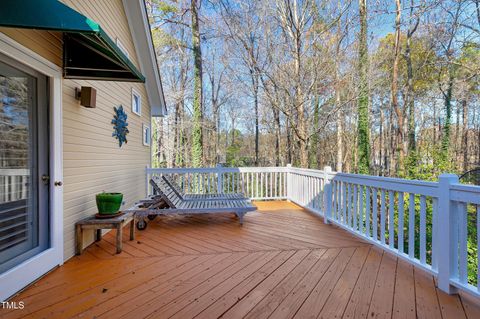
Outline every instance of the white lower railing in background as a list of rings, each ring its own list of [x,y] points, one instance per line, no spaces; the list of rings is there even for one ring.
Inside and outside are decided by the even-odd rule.
[[[0,169],[0,203],[4,203],[14,201],[26,199],[28,195],[28,182],[30,174],[28,169]]]
[[[184,191],[192,193],[239,192],[254,200],[276,200],[287,199],[323,217],[326,223],[332,223],[356,235],[437,276],[439,288],[450,293],[458,289],[480,296],[480,276],[478,247],[480,240],[480,187],[459,184],[457,176],[449,174],[441,175],[438,182],[431,182],[332,172],[329,167],[319,170],[288,167],[230,168],[218,166],[214,168],[191,168],[147,169],[147,181],[154,175],[168,174],[175,178]]]
[[[182,188],[187,193],[243,193],[248,197],[255,200],[276,200],[287,199],[287,168],[283,167],[230,168],[218,166],[214,168],[165,168],[159,169],[147,168],[147,184],[152,176],[159,175],[170,175]],[[152,189],[148,188],[150,193]]]

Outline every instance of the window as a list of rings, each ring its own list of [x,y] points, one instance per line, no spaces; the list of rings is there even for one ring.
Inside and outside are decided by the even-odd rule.
[[[116,44],[119,49],[129,58],[129,54],[125,47],[122,43],[119,38],[116,38]]]
[[[144,124],[142,125],[143,131],[143,145],[148,146],[150,146],[151,142],[151,136],[150,127]]]
[[[141,98],[140,94],[133,89],[132,90],[132,112],[140,116],[141,114]]]

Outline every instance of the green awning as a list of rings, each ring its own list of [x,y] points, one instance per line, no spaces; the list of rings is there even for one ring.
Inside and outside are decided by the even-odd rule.
[[[46,30],[63,32],[64,36],[63,50],[64,78],[77,79],[107,80],[122,81],[144,82],[145,78],[115,43],[102,29],[99,24],[60,2],[56,0],[0,0],[0,26],[4,27]]]

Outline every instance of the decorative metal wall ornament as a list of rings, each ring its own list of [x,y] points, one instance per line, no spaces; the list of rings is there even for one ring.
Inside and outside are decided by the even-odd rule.
[[[129,133],[127,120],[127,114],[124,112],[122,104],[118,108],[114,107],[115,114],[111,124],[113,124],[114,132],[112,133],[112,137],[114,137],[118,139],[119,145],[120,148],[123,144],[128,142],[126,136]]]

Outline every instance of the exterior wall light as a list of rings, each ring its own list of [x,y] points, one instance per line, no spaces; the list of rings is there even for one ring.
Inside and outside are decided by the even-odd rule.
[[[86,87],[82,86],[81,89],[77,88],[75,88],[75,98],[80,101],[80,104],[85,107],[90,108],[95,108],[96,106],[96,94],[97,94],[96,90],[92,87]]]

